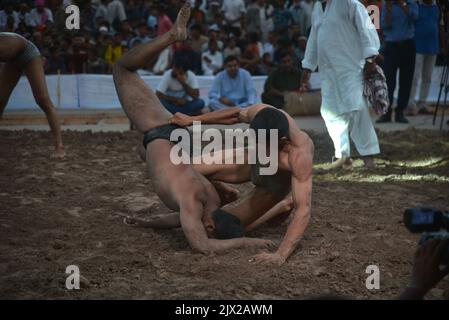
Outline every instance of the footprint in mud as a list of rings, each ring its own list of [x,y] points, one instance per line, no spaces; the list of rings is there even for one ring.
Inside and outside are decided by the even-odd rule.
[[[14,197],[20,199],[20,205],[25,206],[27,206],[33,204],[39,203],[43,203],[43,200],[42,200],[38,198],[24,197],[25,198],[19,197]]]
[[[80,207],[73,207],[75,208],[68,209],[66,210],[68,214],[72,216],[77,218],[81,217],[80,211],[83,209]]]
[[[144,194],[140,192],[135,192],[137,193],[132,193],[128,195],[116,198],[116,201],[125,203],[127,209],[132,212],[141,212],[150,208],[153,208],[159,204],[160,202],[156,195],[152,195],[144,196]]]

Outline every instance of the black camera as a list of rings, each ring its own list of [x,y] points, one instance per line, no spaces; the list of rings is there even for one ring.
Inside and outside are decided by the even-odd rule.
[[[441,240],[449,239],[449,212],[443,212],[437,209],[431,208],[411,208],[404,211],[404,222],[408,230],[413,233],[422,233],[419,244],[421,245],[432,239],[443,239]],[[447,246],[443,252],[441,264],[449,265],[449,246]],[[447,231],[440,231],[443,229]]]

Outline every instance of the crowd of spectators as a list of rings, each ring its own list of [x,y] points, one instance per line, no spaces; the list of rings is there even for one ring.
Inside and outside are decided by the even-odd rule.
[[[35,43],[45,58],[45,70],[47,74],[99,73],[104,74],[111,72],[111,66],[129,49],[139,44],[149,42],[157,36],[167,32],[173,24],[182,1],[176,0],[159,1],[138,0],[6,0],[0,3],[0,31],[19,33]],[[149,63],[146,69],[151,74],[162,75],[171,68],[176,59],[182,59],[188,62],[188,68],[198,75],[215,75],[224,69],[224,60],[229,56],[237,57],[242,67],[253,75],[267,75],[279,61],[280,52],[289,49],[297,61],[301,60],[306,38],[310,28],[313,0],[296,0],[292,1],[276,0],[192,0],[193,13],[189,28],[189,41],[176,45],[162,53],[158,59]],[[80,30],[67,30],[64,25],[68,16],[64,10],[70,3],[80,7],[81,26]]]
[[[238,74],[270,76],[262,97],[265,102],[283,106],[283,92],[299,90],[300,81],[293,81],[301,72],[301,62],[304,56],[311,27],[313,12],[317,0],[192,0],[192,9],[188,41],[176,44],[162,52],[157,59],[149,62],[145,70],[148,74],[167,76],[167,71],[174,69],[191,71],[193,75],[217,76],[226,80],[226,60],[230,58],[240,66]],[[171,28],[183,0],[5,0],[0,2],[0,31],[16,32],[33,41],[41,51],[45,62],[45,73],[50,74],[70,74],[85,73],[106,74],[111,73],[113,64],[128,50],[142,43],[148,43]],[[398,102],[399,120],[404,123],[403,111],[407,108],[409,100],[411,113],[429,111],[425,103],[430,85],[430,77],[437,53],[446,49],[429,41],[438,42],[438,35],[432,38],[427,37],[427,32],[447,32],[446,17],[449,6],[446,0],[437,0],[438,8],[429,7],[436,1],[428,0],[419,1],[425,15],[410,15],[417,24],[417,71],[413,80],[415,57],[414,50],[391,45],[391,41],[408,41],[409,47],[413,47],[414,27],[407,23],[409,16],[399,8],[402,2],[413,4],[414,0],[390,0],[382,1],[362,0],[363,5],[377,5],[382,13],[380,34],[383,44],[385,60],[383,64],[390,88],[390,97],[395,88],[396,70],[400,69],[403,75],[399,84],[400,98]],[[67,30],[66,25],[67,14],[64,9],[72,3],[80,8],[81,26],[80,30]],[[420,97],[418,103],[408,97],[419,91],[418,83],[422,74]],[[218,99],[213,108],[218,108],[224,103]],[[379,121],[389,122],[390,113]],[[192,95],[187,94],[188,102],[195,100]],[[187,71],[183,74],[188,79],[192,77]],[[283,59],[290,60],[288,65],[282,63]],[[436,19],[440,27],[434,25],[432,20]],[[396,60],[397,56],[410,58]],[[253,97],[245,97],[250,102]]]

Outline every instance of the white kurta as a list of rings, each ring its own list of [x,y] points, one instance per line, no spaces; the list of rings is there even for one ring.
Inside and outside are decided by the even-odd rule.
[[[377,55],[380,47],[379,37],[366,9],[358,0],[328,0],[325,11],[323,11],[321,2],[316,2],[312,16],[312,27],[304,59],[302,63],[303,68],[315,70],[318,66],[322,83],[322,101],[321,112],[335,145],[336,157],[349,156],[349,137],[346,131],[351,131],[351,135],[360,154],[365,155],[379,153],[378,141],[368,112],[361,112],[362,117],[353,113],[359,111],[367,111],[368,106],[363,93],[363,69],[366,58]],[[368,131],[363,133],[352,132],[358,128]],[[335,132],[337,123],[342,132]],[[354,121],[361,122],[354,126]]]

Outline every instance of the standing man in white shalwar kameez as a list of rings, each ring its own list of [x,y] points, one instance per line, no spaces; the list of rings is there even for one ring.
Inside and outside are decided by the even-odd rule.
[[[375,166],[372,156],[380,153],[379,143],[370,116],[366,99],[363,94],[364,82],[364,76],[369,75],[377,69],[375,61],[380,45],[378,35],[364,6],[356,0],[328,0],[315,3],[312,21],[312,28],[302,65],[304,69],[302,83],[307,90],[311,74],[318,66],[322,83],[322,98],[321,113],[334,144],[336,161],[332,163],[331,168],[341,168],[348,169],[352,167],[349,135],[351,137],[359,153],[364,158],[365,166],[371,168]]]

